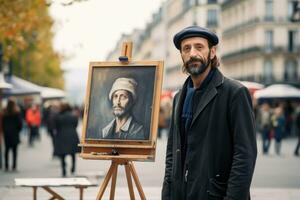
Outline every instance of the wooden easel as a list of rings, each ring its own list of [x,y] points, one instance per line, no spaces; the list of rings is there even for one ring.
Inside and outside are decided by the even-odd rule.
[[[132,162],[133,161],[119,160],[113,160],[109,169],[108,173],[107,173],[101,186],[98,194],[96,200],[101,200],[109,181],[111,177],[112,178],[110,194],[110,200],[114,200],[116,183],[118,167],[120,165],[124,165],[126,173],[126,175],[128,186],[130,197],[131,200],[135,200],[135,197],[132,182],[131,176],[132,176],[134,180],[141,199],[142,200],[146,200],[146,198],[139,180],[136,171]]]
[[[135,198],[132,181],[131,176],[133,177],[135,183],[140,196],[141,200],[146,200],[146,198],[141,185],[137,174],[133,164],[132,161],[124,159],[118,158],[114,158],[116,159],[112,159],[112,162],[108,172],[107,173],[101,186],[97,196],[96,200],[101,200],[108,184],[110,179],[112,179],[110,193],[110,200],[114,200],[116,184],[117,175],[118,171],[118,166],[120,165],[124,165],[125,169],[126,175],[130,197],[131,200],[135,200]],[[132,55],[132,42],[124,42],[122,46],[122,50],[121,55],[119,58],[119,62],[127,63],[131,61]]]

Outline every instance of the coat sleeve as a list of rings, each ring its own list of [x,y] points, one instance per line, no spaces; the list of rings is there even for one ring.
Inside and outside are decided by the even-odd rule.
[[[172,112],[171,123],[169,129],[169,134],[166,151],[165,171],[164,182],[163,181],[162,194],[162,200],[171,200],[171,192],[172,176],[172,172],[173,154],[173,145],[174,121],[174,115],[175,101],[174,99]]]
[[[247,88],[241,87],[236,92],[231,103],[230,112],[230,125],[233,138],[233,156],[232,165],[228,181],[227,192],[226,196],[224,200],[249,200],[249,191],[254,170],[256,160],[257,152],[256,139],[255,126],[255,122],[251,98]]]

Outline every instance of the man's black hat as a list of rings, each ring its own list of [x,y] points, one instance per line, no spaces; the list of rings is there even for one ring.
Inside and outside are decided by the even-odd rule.
[[[180,50],[182,40],[193,37],[201,37],[205,38],[210,41],[210,43],[214,46],[218,44],[219,40],[217,35],[213,32],[205,28],[197,26],[190,26],[185,28],[179,32],[174,36],[173,41],[175,45],[176,48]]]

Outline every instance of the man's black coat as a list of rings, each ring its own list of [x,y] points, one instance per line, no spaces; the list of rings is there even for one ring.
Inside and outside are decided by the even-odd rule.
[[[247,89],[236,81],[224,77],[218,69],[216,69],[214,76],[207,86],[201,99],[197,104],[197,109],[193,111],[193,118],[188,132],[186,160],[182,163],[182,151],[181,136],[180,129],[182,108],[186,92],[186,82],[181,91],[175,96],[167,149],[166,160],[166,168],[162,194],[162,200],[207,200],[211,199],[234,200],[246,200],[250,199],[249,191],[255,164],[257,152],[254,119],[251,99]],[[186,193],[182,192],[186,187]]]

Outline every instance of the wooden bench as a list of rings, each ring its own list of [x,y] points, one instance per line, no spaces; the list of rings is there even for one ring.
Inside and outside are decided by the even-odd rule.
[[[52,187],[60,187],[65,186],[78,188],[79,192],[80,200],[83,200],[83,190],[89,186],[91,186],[96,185],[91,183],[88,179],[84,178],[16,178],[15,181],[16,186],[28,187],[32,187],[33,189],[33,200],[37,200],[37,188],[40,187],[42,188],[52,195],[52,199],[51,197],[50,200],[56,200],[54,199],[64,200],[64,198],[60,195],[51,189],[49,188]]]

